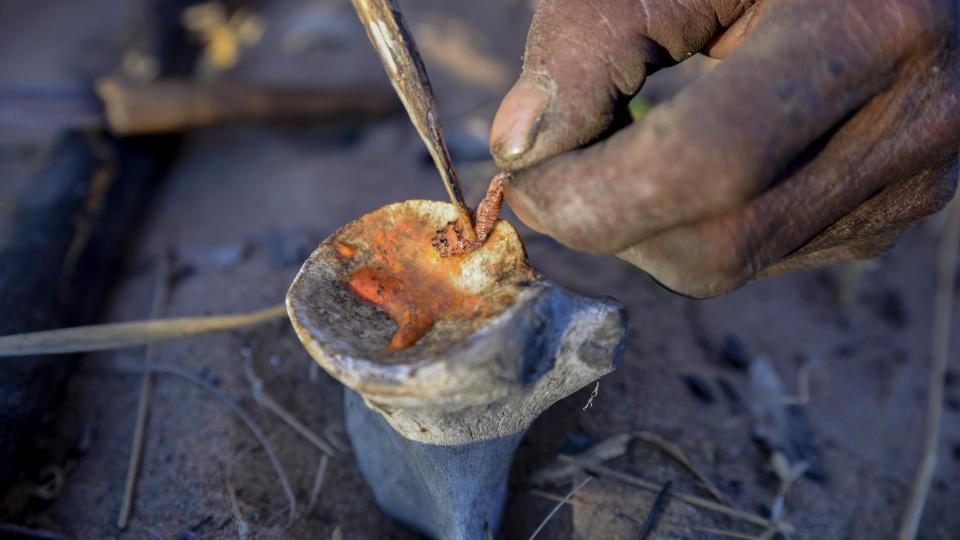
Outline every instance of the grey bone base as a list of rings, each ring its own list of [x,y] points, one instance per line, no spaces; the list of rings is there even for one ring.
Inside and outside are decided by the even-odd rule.
[[[611,299],[588,298],[568,291],[544,279],[529,264],[517,231],[502,219],[484,245],[445,270],[454,289],[479,299],[491,312],[486,315],[441,317],[414,345],[402,350],[383,349],[398,327],[386,314],[357,297],[346,285],[355,270],[384,263],[373,255],[405,245],[383,245],[377,232],[392,224],[416,222],[431,232],[457,218],[457,210],[450,204],[427,201],[407,201],[386,206],[341,228],[318,247],[302,267],[286,296],[291,323],[308,352],[328,373],[350,389],[345,399],[346,424],[360,468],[380,505],[388,514],[436,539],[486,539],[498,526],[506,493],[506,484],[513,453],[527,428],[546,408],[615,369],[624,356],[628,319],[624,306]],[[441,263],[439,254],[416,248],[425,244],[414,244],[407,264],[422,268]]]
[[[508,475],[514,452],[525,431],[503,437],[478,442],[447,446],[422,443],[403,437],[386,422],[380,413],[366,406],[361,396],[344,387],[346,429],[361,471],[371,488],[380,507],[394,518],[432,538],[447,540],[471,540],[488,538],[488,529],[492,537],[499,525],[506,496]]]

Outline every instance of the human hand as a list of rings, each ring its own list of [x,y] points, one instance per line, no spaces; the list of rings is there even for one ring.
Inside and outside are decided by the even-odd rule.
[[[575,249],[615,254],[640,267],[670,289],[699,298],[730,292],[755,277],[844,260],[877,256],[887,250],[907,225],[940,209],[954,196],[960,140],[960,59],[958,55],[958,4],[947,0],[699,0],[541,0],[528,35],[522,75],[500,106],[491,131],[491,149],[500,167],[514,172],[506,187],[506,200],[523,222]],[[610,127],[618,107],[637,92],[650,72],[680,61],[700,51],[725,60],[669,101],[654,107],[639,121],[583,148]]]

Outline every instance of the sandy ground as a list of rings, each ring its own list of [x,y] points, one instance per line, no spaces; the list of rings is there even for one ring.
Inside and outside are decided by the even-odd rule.
[[[501,538],[527,538],[555,503],[530,493],[530,474],[558,454],[616,434],[647,429],[680,445],[733,502],[748,510],[767,512],[778,486],[751,434],[750,416],[723,397],[721,383],[748,400],[748,375],[721,360],[721,343],[735,335],[753,358],[766,358],[793,393],[803,366],[810,366],[810,399],[803,409],[826,472],[826,480],[799,479],[786,499],[786,513],[799,538],[889,538],[896,525],[920,454],[930,344],[936,219],[909,233],[892,253],[868,268],[853,288],[844,285],[845,268],[825,269],[753,284],[722,298],[697,302],[666,293],[640,272],[614,258],[577,254],[523,228],[531,262],[550,278],[579,293],[614,296],[627,305],[632,320],[629,343],[623,366],[602,380],[591,409],[584,411],[590,387],[555,405],[534,424],[517,453]],[[241,514],[256,538],[330,538],[337,529],[344,539],[416,538],[378,510],[348,451],[330,459],[325,485],[313,509],[305,509],[322,453],[254,402],[243,369],[242,349],[254,345],[256,368],[271,395],[314,430],[343,439],[340,386],[313,365],[286,324],[209,336],[158,346],[157,362],[189,370],[238,402],[262,426],[290,477],[302,508],[293,526],[285,527],[286,500],[264,453],[247,430],[206,392],[178,377],[157,377],[133,519],[126,533],[116,529],[141,377],[120,371],[118,366],[143,361],[142,349],[87,356],[47,421],[25,467],[63,472],[63,484],[43,498],[7,497],[3,519],[61,532],[73,538],[238,538],[226,485],[230,476]],[[228,126],[192,133],[144,224],[142,238],[112,299],[105,321],[146,318],[159,258],[172,248],[185,268],[165,310],[169,316],[238,312],[278,304],[305,255],[338,226],[386,203],[409,198],[444,198],[442,188],[411,125],[400,115],[372,126]],[[477,152],[478,139],[517,68],[529,11],[520,3],[405,0],[403,6],[416,31],[439,44],[425,51],[448,130],[465,156]],[[247,52],[232,76],[265,82],[386,82],[347,3],[279,1],[258,6],[267,28],[262,42]],[[0,82],[44,82],[82,79],[114,68],[124,26],[137,19],[132,3],[101,0],[106,18],[72,15],[87,24],[61,38],[85,44],[96,58],[75,64],[76,51],[36,53],[36,65],[0,54]],[[960,517],[954,509],[960,495],[960,366],[953,354],[939,466],[920,533],[927,540],[960,538]],[[68,2],[17,3],[0,1],[0,50],[9,51],[40,31],[44,16],[69,17]],[[658,482],[675,479],[674,489],[701,493],[681,467],[641,444],[607,465]],[[666,508],[659,538],[714,538],[695,526],[757,531],[674,502]],[[585,502],[613,494],[622,505],[601,503],[602,510],[643,521],[651,500],[604,479],[583,492]],[[0,158],[14,183],[27,172],[22,143],[5,143]],[[572,510],[565,508],[545,528],[540,538],[574,538]],[[490,169],[474,164],[462,169],[470,200],[482,195]],[[474,77],[449,36],[469,36],[468,61],[489,63],[486,77]],[[683,378],[691,373],[707,381],[717,398],[710,404],[692,394]],[[851,303],[837,302],[845,291],[852,291]],[[11,14],[27,22],[12,27]],[[570,486],[547,488],[562,495]]]

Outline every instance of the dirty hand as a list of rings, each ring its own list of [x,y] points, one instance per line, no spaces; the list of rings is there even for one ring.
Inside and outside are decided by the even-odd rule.
[[[958,55],[958,3],[947,0],[599,0],[542,0],[530,28],[521,78],[502,102],[491,130],[491,149],[500,167],[516,172],[506,186],[507,201],[523,222],[573,248],[617,255],[644,269],[670,289],[694,296],[711,296],[735,289],[755,276],[882,254],[908,224],[941,209],[954,193],[960,137],[960,59]],[[652,108],[644,118],[601,141],[577,150],[609,129],[625,98],[635,94],[652,71],[683,60],[700,51],[724,60],[673,99]]]

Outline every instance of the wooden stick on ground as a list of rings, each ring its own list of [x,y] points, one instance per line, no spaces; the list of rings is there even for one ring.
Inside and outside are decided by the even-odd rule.
[[[59,354],[96,351],[138,346],[202,334],[236,329],[257,324],[286,315],[286,306],[281,304],[259,311],[235,315],[181,318],[104,324],[0,336],[0,357],[42,354]]]
[[[250,352],[241,353],[245,358],[245,373],[252,390],[254,398],[259,404],[273,413],[327,456],[335,456],[338,452],[332,445],[318,435],[292,414],[285,409],[265,391],[263,381],[256,373],[252,365],[254,353]]]
[[[710,480],[708,476],[697,468],[679,445],[666,440],[659,436],[650,432],[642,431],[635,434],[637,439],[662,451],[672,458],[694,475],[697,479],[712,496],[719,502],[728,506],[733,506],[723,495],[717,486]]]
[[[944,396],[945,379],[951,333],[950,330],[958,252],[960,241],[960,204],[955,200],[948,208],[948,219],[942,237],[937,269],[937,285],[934,318],[933,343],[933,356],[928,385],[928,406],[926,418],[923,457],[919,465],[909,499],[905,509],[898,535],[898,540],[913,540],[917,534],[925,502],[937,464],[937,448],[940,437],[940,428]]]
[[[238,536],[240,540],[246,540],[249,534],[249,524],[243,518],[240,509],[236,493],[232,480],[232,463],[224,467],[224,473],[226,488],[231,509],[231,513],[237,526]]]
[[[693,527],[693,530],[705,533],[724,537],[740,539],[741,540],[760,540],[760,537],[734,531],[728,531],[715,528]]]
[[[641,525],[641,529],[638,535],[638,540],[646,540],[656,527],[665,508],[668,501],[668,497],[672,483],[671,481],[667,481],[663,486],[656,496],[645,519]]]
[[[576,486],[553,508],[539,525],[529,538],[529,540],[534,540],[550,520],[562,506],[574,496],[577,492],[595,477],[588,476]]]
[[[200,377],[189,371],[176,366],[157,364],[150,365],[140,364],[122,364],[111,367],[115,370],[136,373],[147,371],[172,375],[182,378],[198,386],[215,397],[246,426],[264,450],[274,469],[288,501],[288,525],[292,524],[296,517],[297,499],[287,475],[266,435],[246,411],[224,393]]]
[[[6,538],[10,537],[15,538],[32,538],[44,540],[67,540],[69,539],[65,536],[55,532],[38,529],[34,529],[18,525],[4,523],[0,523],[0,536]]]
[[[327,455],[323,454],[315,476],[315,477],[309,500],[306,508],[304,514],[308,515],[312,512],[316,505],[323,487],[326,474],[326,470],[328,465],[329,459]]]
[[[127,527],[132,509],[137,478],[142,457],[145,434],[153,383],[153,373],[149,371],[144,371],[139,399],[136,422],[126,480],[123,500],[117,524],[121,531]],[[169,296],[170,280],[170,273],[168,264],[165,259],[161,258],[151,309],[150,318],[155,319],[160,317]],[[153,364],[156,354],[155,345],[149,344],[146,348],[144,363],[148,365]]]
[[[676,492],[670,492],[669,496],[682,501],[692,506],[714,511],[731,517],[740,519],[763,528],[778,527],[789,530],[789,526],[785,523],[775,523],[759,515],[718,503],[708,499]],[[644,490],[659,493],[662,486],[635,476],[612,469],[587,460],[561,454],[558,460],[576,465],[591,473],[616,479]]]
[[[406,25],[395,0],[353,0],[353,5],[366,30],[369,38],[379,56],[394,87],[429,152],[440,175],[451,202],[459,212],[465,238],[471,240],[476,237],[473,226],[443,133],[431,84],[414,40]]]
[[[95,87],[97,95],[103,102],[107,124],[112,133],[126,136],[170,132],[240,120],[307,120],[319,122],[341,119],[367,120],[382,117],[396,110],[397,100],[388,91],[369,86],[302,88],[295,87],[285,88],[246,83],[238,80],[224,80],[201,83],[187,79],[166,78],[147,82],[131,81],[117,76],[97,80]]]

